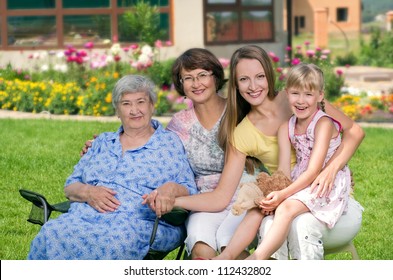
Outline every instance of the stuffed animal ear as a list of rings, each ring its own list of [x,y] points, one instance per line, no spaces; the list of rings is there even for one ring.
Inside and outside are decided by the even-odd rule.
[[[245,183],[241,185],[237,195],[236,201],[234,203],[232,207],[232,213],[235,215],[239,215],[245,211],[257,206],[254,202],[254,199],[261,196],[262,194],[259,188],[255,183],[251,182],[248,183]]]

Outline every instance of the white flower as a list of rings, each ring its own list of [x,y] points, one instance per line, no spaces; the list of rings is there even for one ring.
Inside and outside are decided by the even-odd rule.
[[[59,51],[58,53],[57,51],[56,57],[60,59],[62,59],[65,55],[64,56],[64,51]]]
[[[112,45],[111,49],[110,49],[112,54],[114,55],[118,55],[120,53],[121,49],[121,47],[119,43],[116,43]]]
[[[43,64],[40,69],[41,69],[42,72],[45,72],[49,70],[49,66],[47,64]]]
[[[55,64],[54,66],[54,70],[64,73],[66,73],[68,70],[68,66],[65,64]]]
[[[139,56],[138,61],[139,62],[145,64],[147,64],[150,60],[150,56],[146,54],[143,53]]]
[[[152,48],[148,45],[144,45],[141,50],[142,55],[144,54],[150,56],[154,53],[153,52]]]

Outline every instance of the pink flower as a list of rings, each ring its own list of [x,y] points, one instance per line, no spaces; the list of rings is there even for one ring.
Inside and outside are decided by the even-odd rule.
[[[173,45],[171,41],[169,40],[165,42],[165,45],[168,46],[172,46]]]
[[[156,40],[155,43],[155,47],[157,48],[161,48],[162,46],[162,41],[160,40]]]
[[[343,73],[343,71],[339,69],[336,71],[336,72],[338,76],[341,76]]]
[[[286,51],[291,51],[292,50],[291,46],[287,46],[286,49]]]
[[[87,49],[92,49],[94,47],[94,43],[92,42],[88,42],[83,46]]]
[[[279,77],[279,80],[282,81],[285,79],[285,75],[283,74],[282,73]]]
[[[229,59],[223,58],[219,58],[219,60],[221,64],[224,69],[228,67],[230,62]]]
[[[274,63],[275,62],[276,63],[280,61],[280,58],[278,56],[274,56],[272,59]]]
[[[132,44],[131,46],[130,44],[130,49],[134,50],[137,49],[138,49],[139,45],[137,44]]]
[[[304,44],[304,45],[309,46],[310,44],[310,42],[309,41],[305,41]]]
[[[280,67],[277,67],[276,70],[279,74],[280,73],[284,70]]]
[[[75,62],[78,64],[83,64],[83,62],[84,62],[82,57],[79,56],[75,58]]]
[[[311,58],[312,57],[315,55],[315,51],[313,50],[307,50],[306,53],[307,56]]]
[[[169,93],[166,97],[169,102],[175,102],[176,98],[176,95],[173,93]]]
[[[82,51],[77,51],[76,54],[76,56],[81,57],[86,57],[87,55],[87,53],[85,51],[81,50]]]
[[[301,62],[299,58],[293,58],[291,62],[292,65],[297,65]]]

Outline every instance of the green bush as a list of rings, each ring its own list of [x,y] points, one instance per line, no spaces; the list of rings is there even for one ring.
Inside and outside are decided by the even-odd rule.
[[[358,59],[353,52],[350,52],[345,55],[341,56],[337,56],[335,60],[335,64],[339,66],[356,65],[358,61]]]
[[[371,66],[382,67],[393,68],[393,31],[382,31],[378,28],[373,28],[371,32],[371,38],[367,44],[362,38],[361,43],[361,47],[359,60],[359,64]]]

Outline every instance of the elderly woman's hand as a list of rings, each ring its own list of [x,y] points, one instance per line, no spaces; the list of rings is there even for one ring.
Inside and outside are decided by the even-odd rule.
[[[149,194],[142,195],[143,200],[142,204],[146,204],[155,212],[158,217],[160,217],[164,214],[169,212],[173,209],[175,201],[176,193],[175,188],[176,190],[176,184],[172,183],[173,182],[169,182],[164,184]]]
[[[115,198],[116,192],[106,187],[100,186],[95,186],[93,187],[89,187],[87,190],[87,195],[86,202],[92,207],[101,213],[112,212],[116,210],[120,204],[120,201]]]

